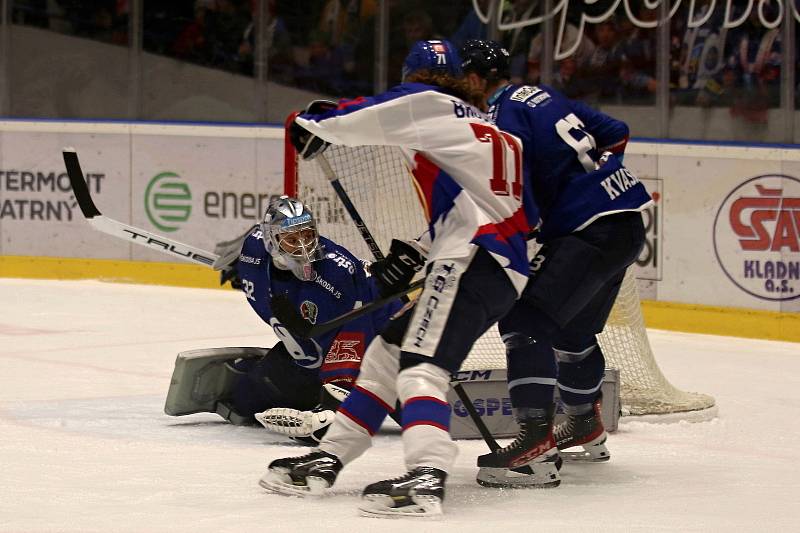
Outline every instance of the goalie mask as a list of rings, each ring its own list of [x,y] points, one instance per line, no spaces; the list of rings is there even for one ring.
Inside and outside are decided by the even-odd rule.
[[[320,244],[315,220],[309,209],[297,199],[286,196],[283,196],[271,203],[267,210],[261,227],[266,250],[270,255],[275,266],[284,270],[290,270],[299,280],[308,281],[315,279],[316,275],[312,266],[313,262],[323,258],[323,251]]]

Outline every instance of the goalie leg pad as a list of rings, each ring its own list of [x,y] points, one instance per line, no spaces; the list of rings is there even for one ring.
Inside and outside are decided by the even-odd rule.
[[[172,416],[179,416],[197,413],[222,411],[222,416],[233,421],[239,419],[230,407],[221,405],[231,397],[235,383],[243,374],[234,368],[235,361],[263,357],[270,353],[268,349],[251,347],[247,348],[234,347],[192,350],[179,353],[176,360],[164,408],[165,413]]]

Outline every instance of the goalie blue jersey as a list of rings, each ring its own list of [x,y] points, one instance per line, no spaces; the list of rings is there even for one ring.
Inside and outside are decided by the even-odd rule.
[[[312,369],[322,368],[320,377],[323,382],[330,381],[328,373],[356,376],[366,347],[390,317],[403,304],[398,301],[344,325],[341,329],[310,339],[295,338],[272,314],[270,303],[272,295],[285,294],[304,318],[313,324],[325,322],[377,298],[378,292],[373,278],[367,276],[364,264],[343,247],[324,237],[318,238],[324,251],[323,259],[313,262],[316,278],[312,281],[300,281],[289,271],[281,270],[274,266],[265,248],[260,229],[255,229],[244,241],[237,267],[243,291],[249,303],[262,320],[270,325],[298,365]]]
[[[541,233],[544,239],[562,236],[582,229],[601,216],[623,211],[640,211],[647,207],[652,201],[646,189],[632,173],[621,164],[629,132],[626,124],[593,109],[580,102],[570,100],[548,86],[507,85],[499,89],[489,100],[491,116],[499,128],[521,138],[523,146],[526,212],[530,220],[535,212],[530,203],[535,202],[542,220]],[[604,150],[616,154],[601,166],[597,165]]]

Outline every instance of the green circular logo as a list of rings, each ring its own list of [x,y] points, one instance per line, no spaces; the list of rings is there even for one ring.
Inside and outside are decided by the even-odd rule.
[[[185,222],[190,216],[192,207],[191,202],[191,192],[188,184],[184,183],[177,174],[170,172],[161,172],[151,179],[146,188],[144,200],[146,214],[151,223],[161,231],[170,232],[176,231],[179,227],[179,223]]]

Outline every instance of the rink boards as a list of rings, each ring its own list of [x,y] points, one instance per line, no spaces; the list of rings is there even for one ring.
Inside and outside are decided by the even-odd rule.
[[[179,267],[159,267],[166,257],[95,232],[83,220],[71,193],[61,158],[61,148],[73,145],[80,155],[90,190],[103,213],[121,221],[205,249],[242,231],[260,217],[266,204],[283,191],[283,128],[267,127],[118,123],[0,121],[0,275],[12,277],[88,277],[199,286],[205,274],[192,272],[192,282],[185,282]],[[800,308],[800,150],[792,146],[743,146],[631,141],[624,161],[652,193],[656,203],[644,214],[648,241],[637,263],[642,299],[655,301],[661,328],[679,323],[669,317],[695,310],[722,310],[713,332],[725,333],[726,321],[732,333],[760,336],[769,323],[767,337],[791,339],[798,335],[795,319]],[[698,322],[684,313],[680,328],[690,328]],[[204,286],[214,286],[216,276],[209,272]],[[736,321],[756,317],[760,327]],[[126,268],[119,265],[129,261],[137,261]]]

